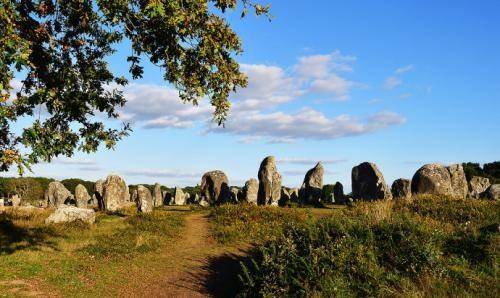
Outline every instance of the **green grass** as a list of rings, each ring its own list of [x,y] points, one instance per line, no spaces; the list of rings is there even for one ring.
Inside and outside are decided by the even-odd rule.
[[[381,297],[391,296],[404,297],[450,296],[469,297],[498,297],[500,293],[498,273],[500,241],[498,226],[500,222],[500,206],[499,202],[424,197],[413,201],[361,203],[352,208],[341,210],[314,223],[289,222],[284,227],[282,236],[268,241],[257,249],[252,264],[242,267],[240,296],[264,297],[281,296],[320,297],[344,296]]]
[[[283,234],[283,230],[287,222],[308,222],[312,220],[312,215],[310,211],[306,209],[296,208],[280,208],[265,206],[257,206],[249,204],[242,204],[240,205],[225,205],[212,209],[210,216],[213,222],[213,235],[218,242],[224,244],[231,244],[245,242],[258,243],[278,237]]]
[[[41,284],[45,291],[57,295],[77,297],[100,295],[115,296],[116,285],[120,285],[128,279],[133,278],[127,270],[133,266],[144,268],[154,267],[155,255],[159,249],[178,237],[183,226],[183,214],[159,209],[148,215],[137,214],[131,209],[118,214],[98,213],[95,225],[91,226],[80,223],[49,225],[44,224],[44,219],[49,215],[50,211],[23,212],[14,210],[0,214],[0,293],[8,293],[11,286],[8,282],[12,280],[20,280],[29,283]]]

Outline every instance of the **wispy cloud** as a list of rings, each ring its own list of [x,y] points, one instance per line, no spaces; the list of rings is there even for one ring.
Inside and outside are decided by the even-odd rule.
[[[405,73],[410,72],[414,70],[414,66],[411,64],[409,65],[398,68],[395,70],[395,74],[400,75]]]
[[[384,83],[383,85],[384,89],[389,90],[391,90],[398,86],[402,84],[402,80],[397,77],[393,76],[387,78]]]

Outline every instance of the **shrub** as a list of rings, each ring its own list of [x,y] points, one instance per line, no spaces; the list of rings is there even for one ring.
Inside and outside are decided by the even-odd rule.
[[[400,295],[427,296],[492,296],[487,284],[497,284],[498,250],[500,239],[497,225],[500,221],[499,202],[484,202],[476,200],[454,200],[439,198],[424,198],[415,201],[389,202],[374,202],[359,204],[353,208],[319,220],[315,224],[301,225],[293,222],[283,227],[283,235],[267,241],[255,250],[253,261],[248,265],[242,265],[240,296],[265,297],[280,296],[319,297],[344,296],[396,296]],[[367,212],[371,206],[376,215]]]

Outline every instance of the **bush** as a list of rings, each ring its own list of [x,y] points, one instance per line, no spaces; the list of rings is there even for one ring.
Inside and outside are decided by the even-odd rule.
[[[493,296],[488,284],[498,284],[497,273],[500,236],[498,230],[500,219],[500,204],[496,202],[484,202],[476,200],[453,200],[437,198],[425,198],[407,202],[378,202],[364,203],[309,225],[303,225],[292,222],[283,228],[283,235],[270,240],[256,250],[251,265],[242,265],[240,296],[264,297],[281,296],[320,297],[343,296]],[[366,212],[371,204],[377,215]]]

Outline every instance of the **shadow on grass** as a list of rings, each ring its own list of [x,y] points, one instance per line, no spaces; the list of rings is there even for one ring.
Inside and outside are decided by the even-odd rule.
[[[238,292],[240,285],[240,281],[238,276],[241,272],[241,263],[242,263],[248,266],[250,263],[252,252],[251,248],[246,250],[241,250],[237,253],[228,253],[218,256],[209,258],[207,264],[204,269],[209,274],[204,277],[202,286],[204,287],[208,294],[214,297],[235,297]]]
[[[17,226],[9,219],[8,219],[0,215],[0,255],[11,254],[20,250],[38,250],[44,247],[57,250],[55,242],[49,239],[59,235],[54,230],[49,227],[45,227],[25,228]]]

